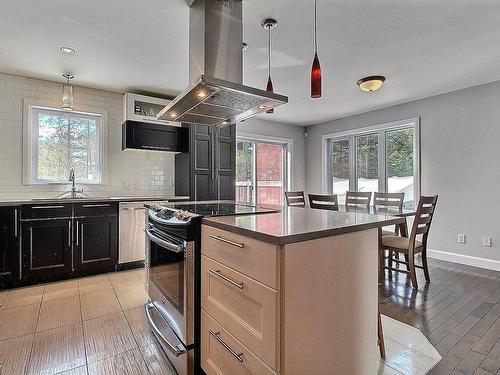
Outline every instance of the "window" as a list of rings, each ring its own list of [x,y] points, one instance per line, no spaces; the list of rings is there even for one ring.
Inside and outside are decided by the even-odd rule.
[[[287,186],[287,144],[268,141],[255,140],[243,138],[237,139],[236,164],[236,201],[251,204],[265,204],[282,205],[285,189]]]
[[[334,134],[324,136],[327,154],[326,177],[326,191],[338,195],[339,203],[345,203],[345,192],[348,190],[374,192],[405,192],[404,207],[411,207],[415,206],[415,199],[419,194],[419,172],[418,119],[412,119],[358,130],[354,132]]]
[[[38,106],[28,105],[28,119],[25,119],[25,143],[26,147],[25,164],[25,179],[27,183],[41,184],[46,183],[67,183],[70,169],[74,169],[77,182],[89,184],[98,184],[102,182],[102,157],[103,151],[102,122],[102,114],[97,114],[68,111]]]

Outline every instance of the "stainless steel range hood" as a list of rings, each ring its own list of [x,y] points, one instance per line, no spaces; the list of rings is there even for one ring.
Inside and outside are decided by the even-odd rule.
[[[195,0],[190,9],[190,30],[189,41],[190,63],[189,70],[191,85],[158,114],[158,119],[193,124],[203,124],[217,126],[224,126],[238,122],[288,102],[288,97],[255,88],[242,85],[242,0]]]

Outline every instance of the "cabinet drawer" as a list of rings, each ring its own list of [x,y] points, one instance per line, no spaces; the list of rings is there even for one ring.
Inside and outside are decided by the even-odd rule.
[[[207,257],[202,255],[201,271],[202,275],[202,307],[229,332],[266,363],[274,369],[278,370],[278,362],[279,322],[278,318],[279,306],[279,293],[262,284]]]
[[[275,289],[279,289],[279,267],[277,246],[251,238],[239,235],[205,225],[202,225],[201,252],[215,260]]]
[[[23,205],[21,209],[21,219],[35,219],[58,218],[68,218],[72,217],[72,206],[73,205],[69,204],[56,203],[50,204],[43,204]]]
[[[90,202],[86,203],[82,203],[74,204],[74,209],[75,217],[99,216],[114,215],[118,215],[118,204],[114,202]]]
[[[209,375],[231,375],[240,374],[263,375],[275,375],[277,374],[273,371],[262,362],[247,348],[236,339],[210,316],[209,314],[202,310],[201,323],[201,351],[201,362],[203,370]]]

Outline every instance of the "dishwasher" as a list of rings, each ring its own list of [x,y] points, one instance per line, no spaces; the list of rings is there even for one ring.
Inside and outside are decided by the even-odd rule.
[[[119,204],[119,264],[120,268],[125,268],[128,266],[139,266],[142,261],[143,263],[145,256],[145,236],[144,232],[145,224],[145,203],[161,203],[159,202],[146,202],[123,202]]]

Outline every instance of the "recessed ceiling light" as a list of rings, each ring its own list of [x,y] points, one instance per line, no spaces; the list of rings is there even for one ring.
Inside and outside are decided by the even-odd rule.
[[[199,91],[197,94],[198,96],[203,98],[207,96],[207,93],[204,91]]]
[[[171,113],[170,116],[171,118],[175,118],[177,116],[176,113]]]
[[[381,88],[382,84],[385,82],[386,78],[385,76],[379,75],[373,75],[375,76],[371,76],[365,77],[357,81],[357,85],[359,86],[362,91],[371,92],[371,91],[375,91]]]
[[[61,47],[60,49],[63,54],[70,55],[75,54],[76,51],[73,48],[69,47],[63,47],[65,46]]]
[[[266,106],[262,105],[258,106],[258,109],[266,109]]]

